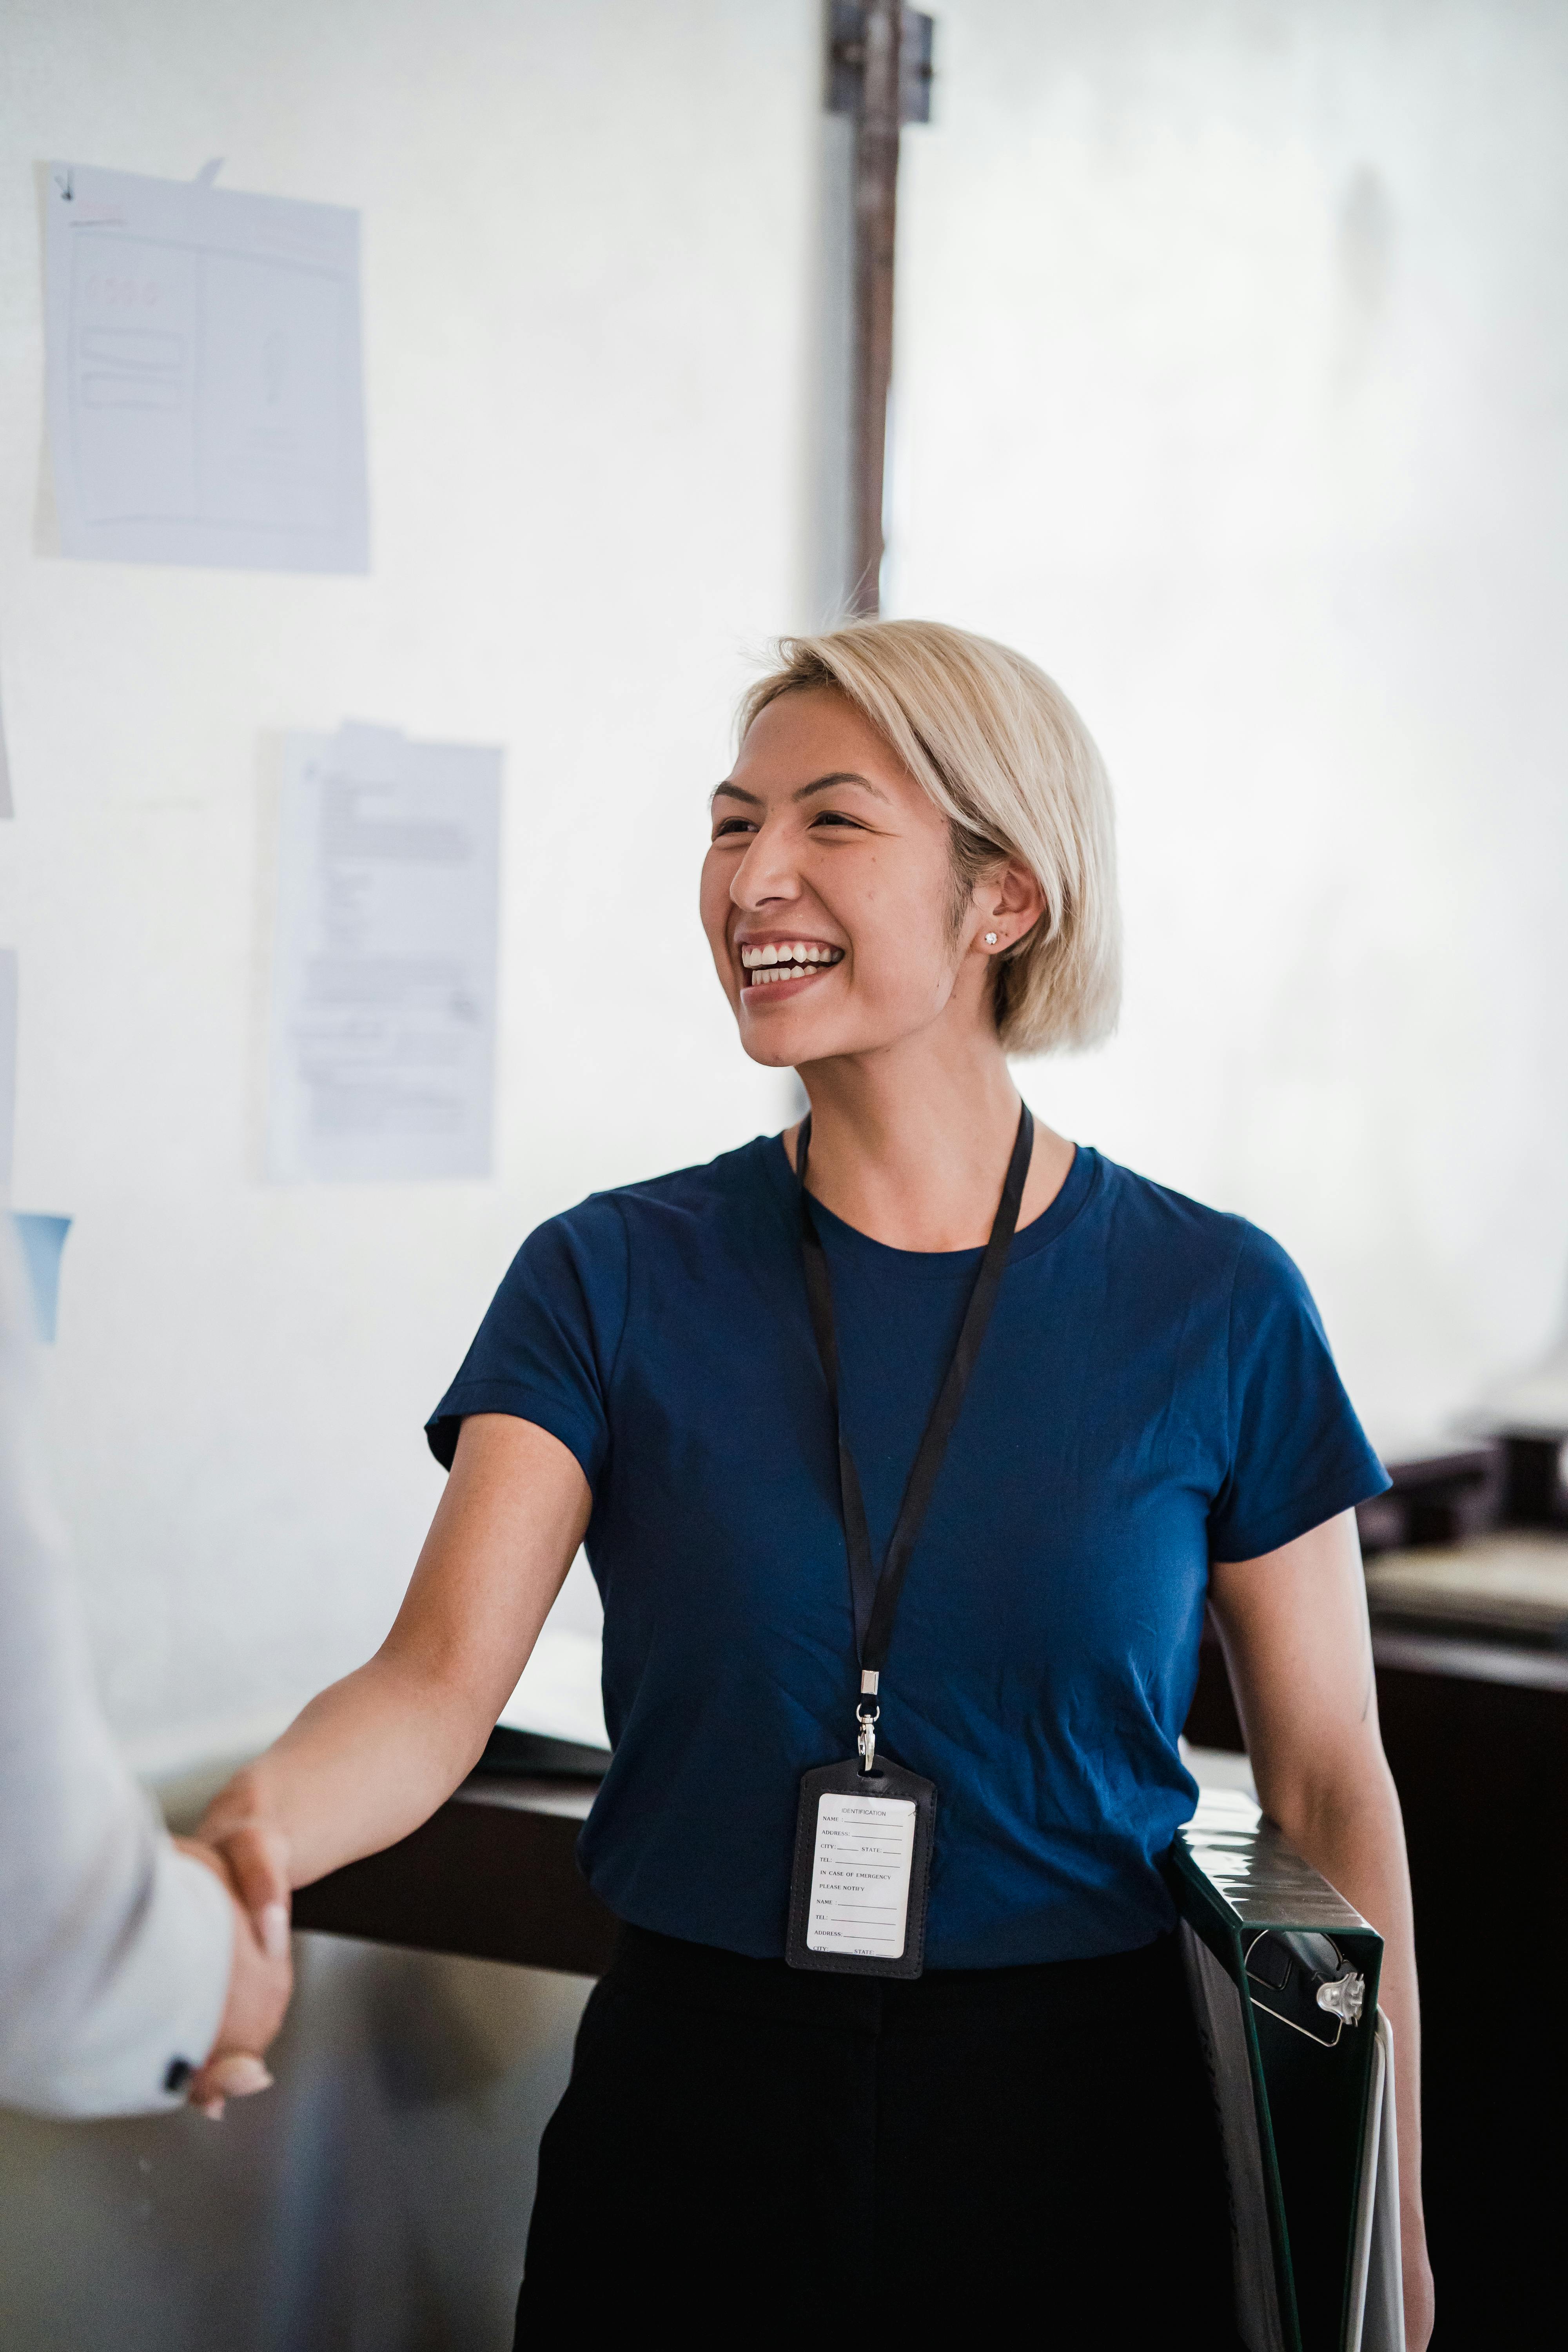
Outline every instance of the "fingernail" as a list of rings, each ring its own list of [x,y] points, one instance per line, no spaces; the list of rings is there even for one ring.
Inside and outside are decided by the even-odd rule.
[[[259,1916],[259,1933],[263,1948],[268,1958],[279,1959],[288,1956],[289,1946],[289,1916],[287,1907],[282,1903],[273,1902],[265,1906]]]
[[[227,2095],[239,2096],[253,2095],[271,2086],[273,2078],[260,2059],[251,2054],[236,2053],[218,2059],[210,2069],[211,2078],[218,2091]]]
[[[216,2123],[221,2120],[225,2110],[225,2102],[223,2098],[217,2097],[199,2103],[199,2111],[210,2120]]]

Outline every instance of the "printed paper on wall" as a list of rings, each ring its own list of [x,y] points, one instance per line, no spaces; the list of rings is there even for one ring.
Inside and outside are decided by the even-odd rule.
[[[188,184],[58,163],[49,168],[46,195],[47,408],[61,551],[66,556],[322,572],[362,572],[367,568],[367,512],[362,383],[358,215],[348,209],[216,189],[209,173]]]
[[[286,739],[270,1061],[268,1172],[280,1181],[359,1181],[482,1178],[490,1174],[495,1015],[500,751],[493,749],[416,743],[390,730],[350,724],[332,738],[300,734]]]

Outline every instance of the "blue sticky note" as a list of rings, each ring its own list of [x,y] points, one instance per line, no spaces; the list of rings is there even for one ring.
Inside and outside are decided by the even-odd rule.
[[[42,1340],[53,1342],[57,1333],[59,1268],[64,1242],[72,1220],[66,1216],[15,1212],[13,1217],[31,1285],[38,1335]]]

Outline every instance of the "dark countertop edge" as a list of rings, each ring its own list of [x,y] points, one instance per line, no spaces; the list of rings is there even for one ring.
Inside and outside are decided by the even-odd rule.
[[[503,1775],[489,1772],[472,1777],[461,1783],[448,1801],[545,1814],[582,1821],[585,1818],[598,1791],[598,1780]]]

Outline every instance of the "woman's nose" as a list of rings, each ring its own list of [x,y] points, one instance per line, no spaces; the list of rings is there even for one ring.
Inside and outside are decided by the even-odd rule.
[[[753,912],[777,901],[793,899],[800,895],[800,884],[786,841],[764,824],[753,837],[732,878],[731,895],[735,905]]]

